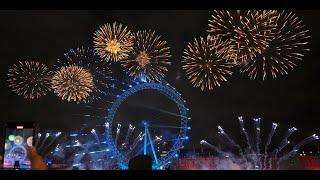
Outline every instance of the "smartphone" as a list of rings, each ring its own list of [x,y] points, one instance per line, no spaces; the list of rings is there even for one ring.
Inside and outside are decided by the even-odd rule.
[[[18,123],[12,122],[8,122],[5,126],[5,136],[3,156],[3,169],[19,169],[24,170],[31,169],[31,164],[30,160],[28,156],[28,146],[33,146],[34,144],[35,124],[32,122]]]

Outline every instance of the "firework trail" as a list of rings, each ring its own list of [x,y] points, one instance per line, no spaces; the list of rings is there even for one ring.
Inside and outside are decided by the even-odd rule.
[[[267,165],[268,153],[268,148],[271,142],[272,138],[274,135],[276,129],[278,125],[277,123],[273,123],[272,126],[272,128],[268,136],[268,138],[265,146],[264,155],[265,153],[264,158],[264,168],[267,169]]]

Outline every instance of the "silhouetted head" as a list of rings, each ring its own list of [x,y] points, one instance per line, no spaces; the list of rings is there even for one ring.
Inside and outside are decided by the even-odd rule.
[[[140,155],[136,156],[131,159],[130,158],[129,165],[129,170],[152,170],[152,158],[150,156],[144,155]]]

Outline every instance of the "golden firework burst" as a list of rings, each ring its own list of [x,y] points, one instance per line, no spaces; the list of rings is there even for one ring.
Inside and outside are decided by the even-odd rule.
[[[13,66],[9,71],[8,75],[9,77],[8,81],[9,83],[9,87],[11,87],[14,92],[23,97],[26,99],[37,99],[47,94],[51,89],[51,79],[52,73],[47,66],[39,62],[35,61],[19,61],[18,63],[13,65]]]
[[[222,10],[220,11],[214,11],[209,22],[209,27],[208,31],[212,36],[220,38],[225,41],[229,41],[232,48],[229,52],[232,56],[237,64],[241,65],[254,58],[255,58],[257,53],[261,53],[263,51],[268,47],[269,43],[274,36],[273,31],[277,24],[275,23],[276,15],[276,11],[271,10],[265,11],[267,10],[239,11],[241,10],[234,11]]]
[[[295,13],[288,11],[281,11],[283,12],[278,12],[276,20],[277,26],[274,30],[274,38],[269,42],[269,46],[264,50],[257,55],[257,57],[251,60],[241,68],[241,72],[246,73],[250,78],[254,79],[258,78],[264,80],[268,77],[276,78],[280,75],[287,75],[289,71],[299,64],[298,63],[302,61],[305,53],[310,50],[308,46],[308,42],[310,38],[309,31],[303,23],[302,20],[297,17]]]
[[[94,84],[93,81],[93,77],[91,73],[87,70],[79,66],[73,65],[68,65],[70,66],[63,67],[53,76],[52,81],[53,88],[55,93],[63,100],[79,102],[86,102],[86,100],[90,95],[92,93]]]
[[[129,56],[129,54],[132,49],[133,42],[132,39],[133,38],[131,32],[126,27],[121,24],[117,24],[115,21],[112,25],[110,24],[106,24],[99,28],[100,29],[95,32],[94,42],[94,46],[97,51],[101,57],[102,58],[103,58],[107,61],[117,61],[125,59]]]
[[[231,68],[234,66],[234,62],[230,58],[227,52],[230,50],[230,44],[219,39],[208,36],[206,39],[201,37],[199,39],[195,38],[194,42],[188,44],[187,48],[183,51],[183,64],[182,68],[185,70],[187,77],[190,81],[194,87],[200,87],[202,91],[205,89],[212,90],[216,87],[220,87],[222,82],[227,81],[226,77],[232,74]]]
[[[128,60],[121,61],[125,69],[128,74],[136,79],[141,76],[145,76],[149,80],[158,80],[164,77],[164,73],[168,71],[168,67],[171,63],[170,64],[169,58],[171,57],[170,52],[170,47],[168,47],[167,42],[163,40],[161,36],[156,34],[155,31],[147,30],[142,31],[138,31],[134,36],[134,41],[133,50]]]
[[[101,99],[105,94],[105,93],[109,91],[113,81],[112,74],[111,70],[108,63],[103,60],[94,49],[85,47],[80,47],[75,49],[71,49],[58,59],[56,65],[57,69],[71,65],[75,65],[81,67],[87,71],[92,75],[94,85],[92,89],[92,93],[90,93],[90,97],[86,98],[86,102],[92,102],[96,100]]]

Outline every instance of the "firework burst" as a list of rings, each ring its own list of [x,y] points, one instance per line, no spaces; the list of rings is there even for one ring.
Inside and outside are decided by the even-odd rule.
[[[183,65],[182,67],[186,72],[187,77],[193,85],[195,87],[200,87],[202,91],[205,89],[212,90],[216,87],[220,86],[222,82],[227,81],[226,77],[232,74],[231,68],[235,65],[227,54],[230,49],[228,43],[224,42],[219,39],[208,36],[207,39],[200,37],[200,39],[195,39],[194,43],[189,43],[187,48],[184,50],[183,61],[182,60]]]
[[[37,99],[47,94],[50,90],[52,73],[47,66],[36,61],[19,61],[19,63],[18,64],[14,64],[12,68],[10,69],[9,70],[8,77],[9,75],[8,83],[9,81],[9,87],[11,87],[14,92],[23,97],[27,99]]]
[[[297,17],[295,13],[282,11],[284,12],[279,12],[276,21],[278,25],[274,32],[274,38],[270,42],[268,48],[258,54],[257,58],[252,59],[246,64],[242,67],[241,72],[246,73],[249,77],[253,79],[260,78],[263,80],[267,77],[277,78],[280,75],[285,75],[289,73],[287,72],[299,64],[298,63],[302,61],[305,53],[310,50],[308,47],[308,41],[310,37],[308,34],[308,31],[302,21]]]
[[[168,71],[167,66],[170,65],[169,58],[171,57],[170,52],[170,47],[167,46],[167,42],[162,40],[162,38],[160,35],[156,35],[154,31],[148,30],[149,31],[143,30],[145,31],[138,31],[134,36],[134,41],[133,50],[131,54],[129,59],[124,61],[123,65],[128,74],[136,79],[142,75],[144,75],[149,80],[156,80],[164,77],[164,72]]]
[[[88,97],[89,97],[93,90],[94,83],[92,74],[87,70],[79,66],[73,65],[68,65],[70,66],[63,67],[54,75],[52,81],[54,92],[63,100],[73,101],[78,102],[85,102]]]
[[[106,60],[107,61],[117,61],[128,58],[129,54],[132,49],[133,42],[132,39],[132,35],[130,31],[126,27],[121,24],[116,24],[116,22],[115,22],[111,25],[112,24],[107,24],[103,25],[100,29],[95,32],[94,42],[94,46],[98,52],[100,56]]]
[[[92,77],[92,81],[93,85],[91,89],[92,89],[92,93],[86,99],[85,97],[85,102],[90,102],[99,99],[108,92],[112,84],[112,80],[113,80],[111,75],[112,73],[109,67],[109,64],[99,57],[98,53],[94,49],[81,47],[82,48],[72,49],[68,52],[64,54],[64,56],[57,61],[57,68],[58,72],[61,67],[76,66],[83,68],[84,72],[90,73]]]
[[[275,20],[276,18],[276,11],[267,11],[263,10],[251,11],[232,11],[223,10],[219,11],[214,11],[209,22],[209,27],[208,32],[213,36],[217,37],[222,38],[222,40],[230,41],[232,49],[227,53],[230,53],[237,64],[241,64],[245,63],[249,60],[255,58],[256,54],[261,52],[268,47],[268,43],[273,37],[273,30],[276,26]]]

